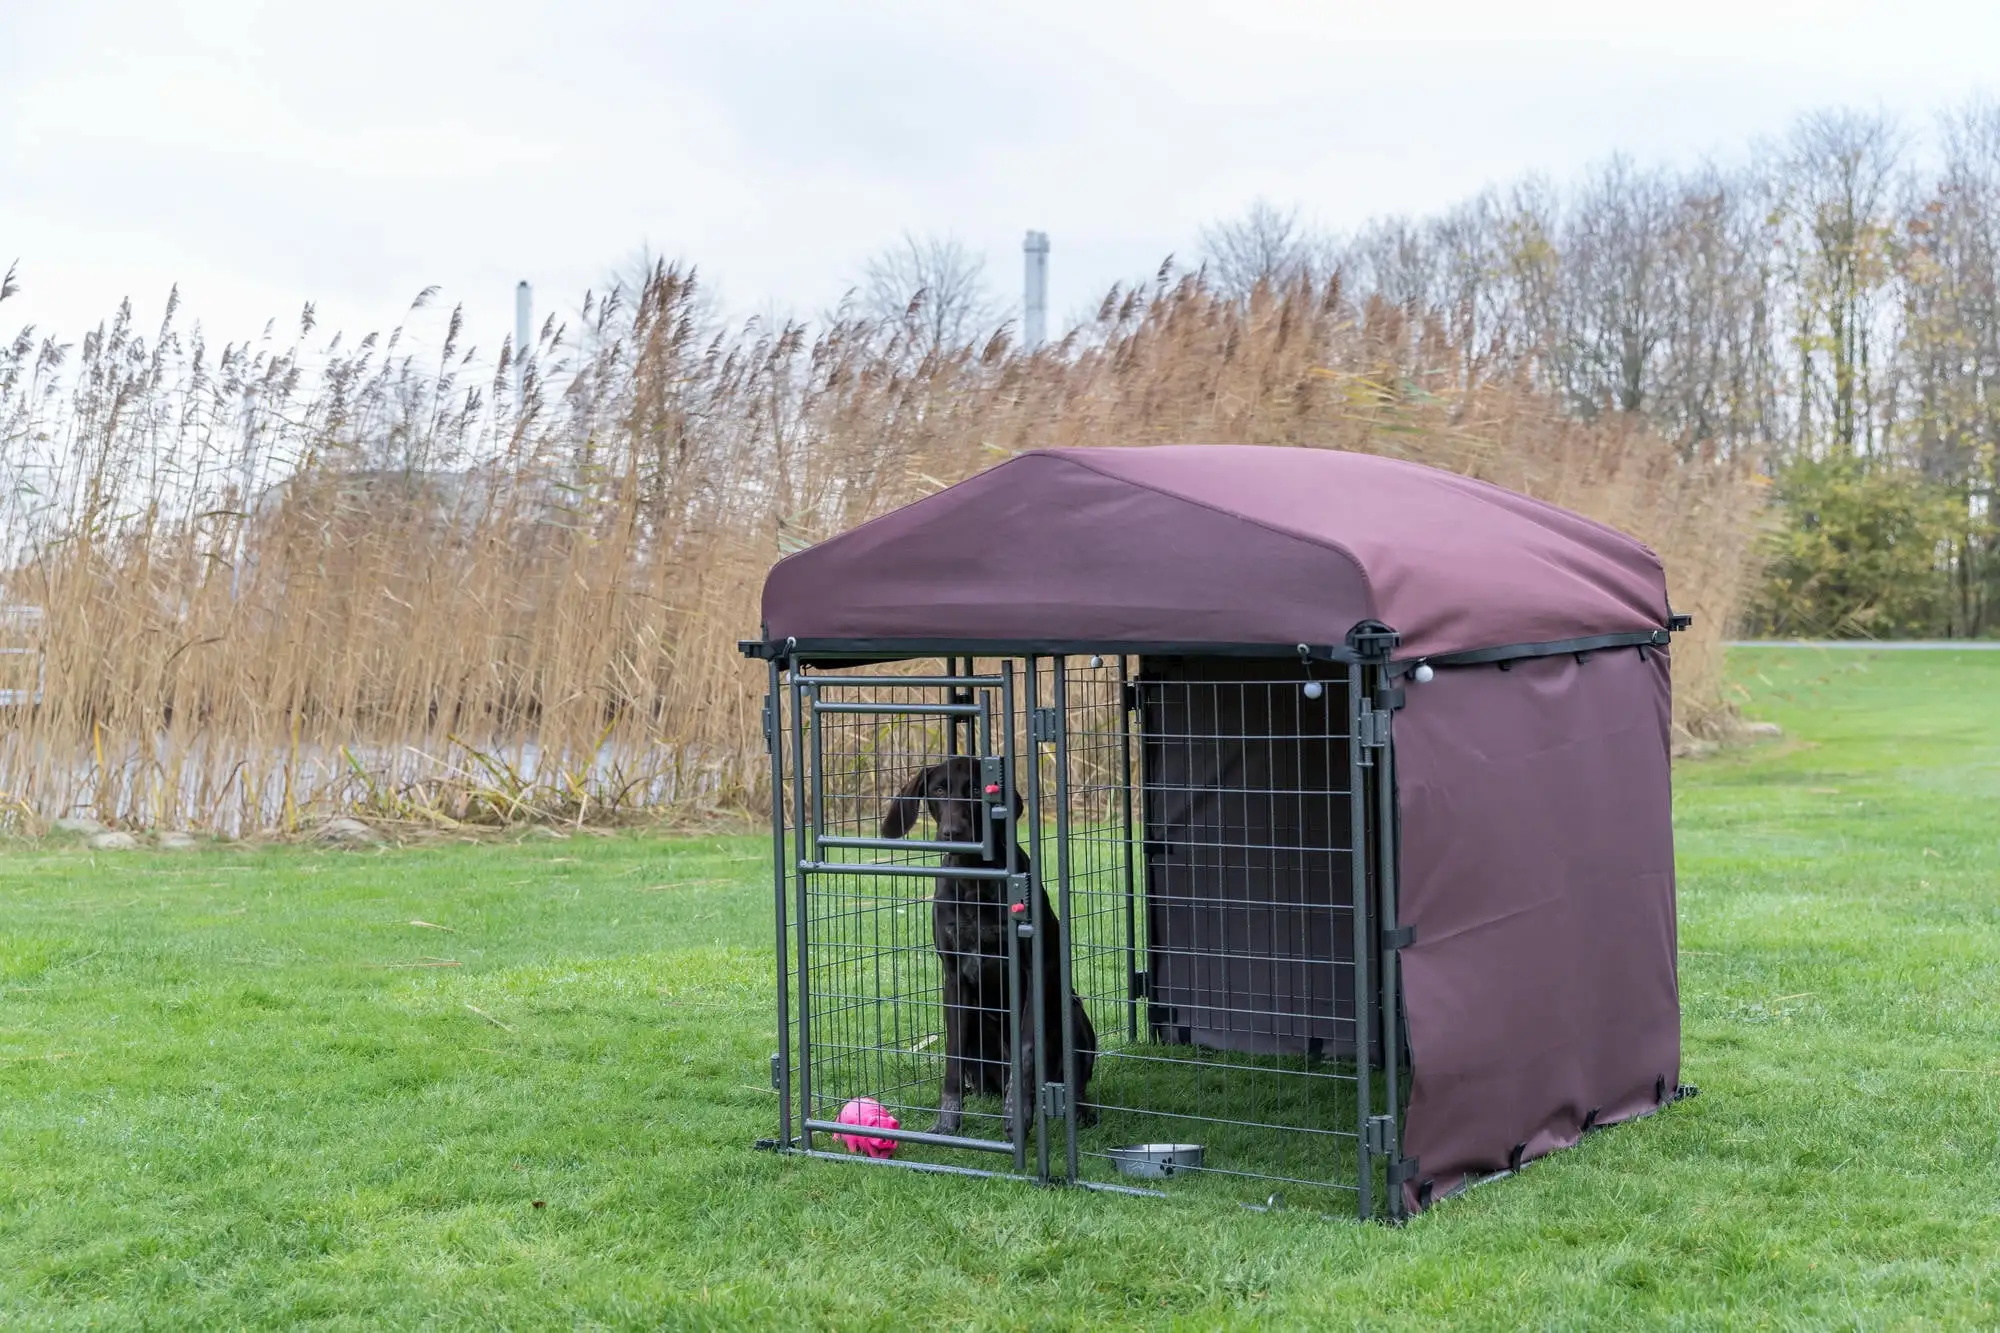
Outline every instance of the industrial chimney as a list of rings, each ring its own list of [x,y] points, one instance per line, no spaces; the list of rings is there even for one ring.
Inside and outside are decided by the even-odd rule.
[[[1046,232],[1027,231],[1023,246],[1024,258],[1024,291],[1022,337],[1024,347],[1030,351],[1040,348],[1046,340],[1048,257],[1051,246]]]

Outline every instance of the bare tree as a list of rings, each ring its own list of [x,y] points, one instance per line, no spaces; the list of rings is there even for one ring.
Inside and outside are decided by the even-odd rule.
[[[1306,278],[1325,278],[1332,270],[1332,247],[1326,236],[1300,223],[1296,210],[1282,211],[1261,197],[1241,217],[1203,226],[1199,237],[1208,279],[1215,290],[1229,297],[1247,297],[1260,283],[1274,287],[1288,286]]]
[[[1435,325],[1461,352],[1463,377],[1521,373],[1560,397],[1581,415],[1617,409],[1644,413],[1689,451],[1766,455],[1784,417],[1773,325],[1775,231],[1770,191],[1761,176],[1702,168],[1678,177],[1615,159],[1595,169],[1575,190],[1560,190],[1537,178],[1482,194],[1432,219],[1389,219],[1369,224],[1338,255],[1346,292],[1357,300],[1377,300]]]
[[[925,354],[944,348],[962,346],[988,338],[1002,320],[1002,311],[985,278],[985,259],[951,236],[916,236],[906,233],[900,242],[869,260],[865,268],[858,301],[861,314],[882,325],[907,331],[914,349]]]
[[[1898,369],[1906,391],[1898,413],[1909,463],[1959,496],[1964,519],[1952,556],[1951,632],[1969,636],[1986,632],[2000,614],[2000,421],[2000,104],[1981,101],[1942,119],[1942,164],[1936,180],[1912,192],[1904,208],[1904,239],[1898,262],[1903,298],[1903,336]]]
[[[1631,413],[1646,409],[1658,384],[1661,353],[1679,319],[1677,285],[1669,245],[1674,218],[1672,185],[1663,174],[1642,171],[1620,155],[1593,171],[1575,199],[1564,241],[1576,316],[1571,326],[1576,353],[1576,397]]]
[[[1423,221],[1404,216],[1373,220],[1343,248],[1340,265],[1345,280],[1355,294],[1375,297],[1390,305],[1414,312],[1432,305],[1438,285],[1436,262]]]
[[[1887,300],[1895,236],[1892,208],[1904,143],[1895,125],[1887,117],[1848,111],[1810,114],[1794,128],[1779,163],[1781,238],[1791,300],[1793,351],[1797,368],[1795,437],[1802,452],[1825,447],[1842,456],[1873,452],[1877,443],[1881,384],[1878,354],[1894,340],[1894,302]]]

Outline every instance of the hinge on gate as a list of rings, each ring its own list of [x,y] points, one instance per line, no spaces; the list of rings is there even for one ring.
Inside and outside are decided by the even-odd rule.
[[[1043,708],[1039,707],[1030,710],[1030,735],[1031,743],[1054,743],[1060,738],[1060,715],[1057,709],[1051,707]]]
[[[1066,1119],[1068,1102],[1066,1085],[1058,1082],[1050,1082],[1042,1085],[1041,1094],[1041,1109],[1045,1117],[1051,1120]]]
[[[768,693],[764,698],[762,710],[762,728],[768,752],[776,752],[776,713],[774,700]]]
[[[1370,1153],[1385,1154],[1392,1151],[1394,1135],[1394,1118],[1389,1115],[1370,1116],[1367,1122],[1366,1137],[1366,1147]]]
[[[1382,933],[1382,943],[1384,948],[1390,950],[1401,950],[1413,944],[1415,940],[1414,926],[1404,925],[1392,928],[1385,928]]]
[[[783,1084],[780,1057],[775,1053],[770,1056],[770,1085],[773,1090],[782,1090]]]
[[[1369,709],[1360,713],[1358,720],[1358,742],[1362,748],[1370,750],[1382,749],[1388,744],[1390,732],[1390,713],[1380,709]]]

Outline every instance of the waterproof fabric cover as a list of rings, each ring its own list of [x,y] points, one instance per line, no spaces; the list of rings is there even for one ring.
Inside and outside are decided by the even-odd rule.
[[[1527,1161],[1577,1141],[1593,1108],[1600,1126],[1655,1110],[1657,1089],[1678,1086],[1680,1055],[1675,890],[1671,821],[1668,657],[1658,649],[1625,648],[1576,658],[1570,654],[1518,660],[1505,672],[1492,665],[1440,669],[1428,684],[1412,684],[1393,724],[1400,827],[1400,922],[1415,929],[1415,942],[1400,951],[1410,1049],[1415,1068],[1402,1146],[1440,1197],[1472,1174],[1503,1170],[1516,1143]]]
[[[1579,516],[1476,482],[1401,461],[1311,449],[1192,446],[1031,452],[777,564],[763,591],[767,640],[836,656],[1124,650],[1149,659],[1271,656],[1294,645],[1337,646],[1358,621],[1379,620],[1401,633],[1400,660],[1660,629],[1669,617],[1661,562],[1642,544]],[[1680,1054],[1670,796],[1668,655],[1656,646],[1521,657],[1507,665],[1443,666],[1424,684],[1404,675],[1406,702],[1393,721],[1400,829],[1401,922],[1416,940],[1400,952],[1413,1078],[1402,1148],[1436,1198],[1468,1178],[1575,1142],[1594,1108],[1598,1125],[1643,1114],[1678,1083]],[[1280,829],[1283,810],[1168,793],[1172,786],[1254,786],[1259,767],[1291,762],[1251,738],[1234,754],[1149,752],[1148,838],[1233,819],[1237,834],[1319,840],[1330,852],[1148,871],[1155,932],[1234,931],[1263,962],[1207,973],[1155,958],[1155,995],[1188,1034],[1255,1050],[1352,1041],[1352,1011],[1325,1002],[1316,976],[1351,957],[1343,825],[1335,812]],[[1297,999],[1297,1014],[1245,1025],[1223,1019],[1231,987],[1258,984]],[[1216,730],[1215,719],[1186,714],[1182,731]],[[1222,669],[1183,661],[1185,680]]]
[[[1601,524],[1491,485],[1405,461],[1338,451],[1288,447],[1192,445],[1033,451],[779,562],[765,584],[762,613],[768,640],[892,655],[947,642],[1021,651],[1076,647],[1337,646],[1357,622],[1375,619],[1400,631],[1402,656],[1414,657],[1659,628],[1667,617],[1661,562],[1646,546]]]

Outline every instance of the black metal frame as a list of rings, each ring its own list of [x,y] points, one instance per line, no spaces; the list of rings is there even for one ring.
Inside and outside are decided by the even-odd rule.
[[[1064,1069],[1021,1069],[1020,1022],[1040,1022],[1040,949],[1028,1013],[1009,995],[1013,1085],[1037,1090],[998,1115],[967,1109],[967,1119],[996,1126],[992,1137],[904,1128],[860,1131],[923,1151],[927,1160],[851,1158],[905,1169],[1018,1178],[1136,1194],[1258,1191],[1259,1207],[1276,1206],[1280,1187],[1308,1207],[1346,1196],[1350,1216],[1400,1220],[1413,1163],[1399,1157],[1406,1058],[1395,923],[1396,811],[1390,715],[1398,697],[1389,663],[1393,631],[1338,647],[1244,651],[1236,677],[1199,683],[1243,717],[1237,730],[1145,731],[1177,686],[1138,677],[1129,647],[1002,658],[975,672],[977,645],[935,645],[942,672],[898,676],[865,644],[845,657],[871,664],[859,674],[790,643],[769,647],[765,722],[771,757],[778,1046],[771,1065],[781,1128],[768,1146],[803,1156],[847,1158],[817,1135],[857,1133],[833,1114],[848,1097],[873,1096],[903,1119],[933,1106],[941,1053],[929,897],[899,891],[946,873],[934,862],[956,844],[870,836],[871,820],[910,772],[945,755],[979,755],[1026,801],[1018,823],[1008,800],[990,804],[987,845],[1027,847],[1030,864],[1000,869],[1032,932],[1060,932],[1063,994],[1081,993],[1098,1036],[1089,1101],[1074,1096],[1077,1033],[1064,1005]],[[1153,863],[1146,838],[1162,797],[1152,772],[1177,745],[1218,774],[1247,753],[1266,767],[1263,785],[1207,786],[1190,796],[1218,808],[1235,799],[1247,812],[1194,846],[1202,867],[1176,878]],[[1201,1185],[1132,1186],[1113,1173],[1108,1147],[1142,1141],[1138,1128],[1158,1125],[1212,1136]],[[1211,1047],[1155,1022],[1166,994],[1153,958],[1177,955],[1202,987]],[[1159,886],[1284,885],[1226,902],[1189,891],[1177,906]],[[1260,969],[1291,980],[1241,992],[1232,977]],[[1303,949],[1342,917],[1349,931],[1343,946]],[[1323,839],[1274,835],[1308,827],[1308,804],[1325,827]],[[1315,681],[1325,708],[1285,702]],[[972,1166],[971,1154],[1006,1155],[1008,1170]],[[1343,1062],[1325,1034],[1345,1030]],[[1319,767],[1284,755],[1313,748]],[[1044,890],[1057,919],[1040,920]],[[1262,699],[1262,732],[1249,716]]]

